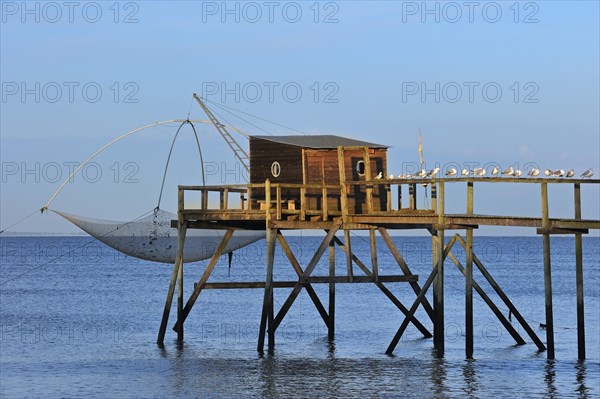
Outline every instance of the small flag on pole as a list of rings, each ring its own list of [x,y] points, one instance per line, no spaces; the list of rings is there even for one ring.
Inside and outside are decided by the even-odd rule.
[[[421,166],[425,165],[424,164],[423,152],[422,137],[421,132],[419,127],[419,142],[418,151],[420,159]]]

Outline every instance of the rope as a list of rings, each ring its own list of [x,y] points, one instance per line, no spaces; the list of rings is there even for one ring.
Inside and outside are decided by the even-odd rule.
[[[7,230],[24,221],[40,211],[37,208],[36,210],[12,224],[5,228],[1,230],[0,229],[0,234],[2,234]]]
[[[38,270],[70,254],[81,248],[85,247],[90,244],[98,240],[95,238],[87,242],[82,245],[64,253],[58,256],[43,264],[33,268],[12,278],[6,280],[0,283],[0,286],[17,279],[36,270]],[[136,221],[137,220],[142,218],[155,211],[155,209],[151,209],[153,210],[148,211],[132,220],[121,225],[99,237],[104,237],[112,233],[120,228]]]
[[[291,130],[304,135],[309,135],[306,133],[298,130],[278,123],[269,120],[249,113],[236,109],[231,107],[216,103],[212,101],[207,99],[203,99],[204,101],[209,102],[214,105],[221,108],[227,108],[237,112],[239,112],[245,115],[250,116],[255,118],[275,125],[286,129]],[[231,112],[227,111],[231,113],[235,116],[243,120],[245,120],[238,116],[237,116]]]

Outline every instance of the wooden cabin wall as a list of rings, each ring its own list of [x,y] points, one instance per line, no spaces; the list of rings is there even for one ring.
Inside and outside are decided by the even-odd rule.
[[[249,143],[250,171],[250,183],[264,183],[267,178],[273,183],[302,183],[303,176],[302,169],[302,148],[295,146],[275,142],[257,138],[251,137]],[[287,190],[282,192],[282,200],[299,200],[299,190]],[[253,207],[257,207],[255,201],[264,199],[264,190],[260,189],[255,189],[252,194],[254,203]],[[282,168],[279,177],[272,176],[271,167],[274,162],[278,162]]]

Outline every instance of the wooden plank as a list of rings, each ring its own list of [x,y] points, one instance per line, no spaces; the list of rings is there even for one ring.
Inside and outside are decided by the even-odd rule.
[[[228,230],[223,237],[220,244],[219,244],[198,283],[195,284],[194,290],[184,308],[182,317],[178,317],[178,320],[174,327],[175,332],[179,330],[179,325],[184,322],[195,303],[202,290],[205,283],[206,283],[224,250],[231,238],[235,230]]]
[[[178,232],[178,249],[171,277],[162,317],[161,323],[157,340],[157,345],[163,345],[171,307],[176,283],[179,273],[180,266],[181,268],[183,251],[185,241],[185,237],[187,229],[180,228]]]
[[[338,223],[333,226],[321,243],[315,254],[314,254],[301,277],[301,280],[309,277],[320,259],[338,230],[341,223]],[[302,288],[302,283],[299,282],[293,289],[292,291],[276,316],[273,323],[273,329],[276,330],[300,292]]]
[[[519,311],[510,300],[476,255],[473,252],[473,261],[474,263],[491,286],[504,303],[509,309],[541,352],[547,349],[535,332],[529,325]],[[462,237],[457,234],[456,237],[460,245],[464,248],[466,247],[466,243]]]
[[[281,220],[282,216],[282,198],[281,187],[279,184],[276,188],[276,218],[277,220]]]
[[[322,190],[322,206],[321,204],[322,212],[322,219],[323,221],[327,221],[329,217],[328,212],[328,191],[326,187],[324,186]]]
[[[433,249],[435,253],[434,260],[437,270],[437,275],[434,281],[434,311],[435,315],[434,332],[434,345],[437,357],[444,357],[445,345],[444,339],[445,335],[444,297],[444,231],[436,231],[437,235],[432,235],[433,245]]]
[[[578,351],[578,359],[583,361],[586,357],[585,340],[585,327],[584,304],[584,285],[583,264],[582,233],[575,233],[575,240],[576,286],[577,318]],[[575,219],[581,219],[581,188],[579,183],[574,184],[574,215]]]
[[[338,160],[339,180],[341,188],[341,196],[340,200],[342,217],[345,222],[348,214],[348,208],[347,191],[345,169],[344,148],[340,146],[337,148],[338,156]]]
[[[406,275],[413,275],[408,265],[403,258],[393,242],[386,229],[384,228],[379,228],[378,230],[380,234],[398,265],[402,271]],[[430,319],[434,322],[434,311],[426,297],[423,301],[423,306]],[[417,296],[421,292],[421,288],[418,283],[415,282],[410,284],[413,290]]]
[[[365,181],[372,181],[371,174],[371,165],[369,153],[369,147],[363,147],[363,159],[365,167]],[[366,185],[366,201],[367,213],[373,213],[373,185]]]

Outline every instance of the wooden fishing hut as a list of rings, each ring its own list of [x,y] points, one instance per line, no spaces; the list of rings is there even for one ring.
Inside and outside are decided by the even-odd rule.
[[[269,351],[274,348],[276,331],[301,291],[306,290],[328,329],[328,336],[333,339],[335,324],[335,285],[342,283],[373,283],[405,316],[385,353],[392,354],[408,325],[413,324],[426,339],[431,337],[438,356],[444,356],[444,287],[445,261],[450,260],[465,277],[465,354],[472,359],[474,350],[473,309],[473,291],[480,296],[519,346],[527,342],[472,275],[475,266],[539,350],[546,351],[548,358],[555,358],[550,246],[552,234],[574,234],[576,264],[578,355],[583,360],[585,353],[582,236],[592,229],[600,229],[600,221],[581,218],[581,186],[600,183],[598,179],[580,179],[524,177],[475,177],[386,179],[387,146],[336,136],[251,136],[248,154],[224,132],[223,136],[251,174],[249,184],[210,186],[178,186],[178,218],[171,226],[178,229],[178,255],[174,266],[157,341],[163,344],[173,296],[177,284],[177,321],[174,327],[179,342],[183,342],[184,322],[202,291],[208,289],[262,289],[264,294],[257,349],[262,352],[267,339]],[[536,228],[543,239],[546,344],[540,339],[473,250],[473,231],[482,225]],[[266,240],[265,280],[259,281],[208,282],[209,278],[231,237],[240,229],[265,231]],[[541,216],[482,215],[474,212],[474,185],[482,188],[489,184],[540,185]],[[183,250],[187,228],[225,230],[222,241],[204,270],[187,302],[183,298]],[[395,229],[425,229],[432,235],[432,271],[422,282],[410,269],[388,232]],[[289,246],[283,231],[322,229],[327,233],[308,263],[303,268]],[[574,196],[574,218],[550,218],[548,203],[548,185],[572,185]],[[465,213],[449,214],[445,212],[445,184],[465,184],[466,200]],[[278,243],[298,277],[296,281],[278,281],[274,279],[274,252]],[[399,267],[398,274],[379,275],[376,234],[379,235]],[[368,231],[370,246],[370,259],[362,260],[352,251],[351,230]],[[387,286],[393,283],[407,283],[417,296],[411,306],[405,306]],[[431,204],[418,210],[416,185],[430,187]],[[345,275],[335,275],[335,246],[344,251],[346,267]],[[315,277],[313,272],[326,251],[329,255],[329,274]],[[329,284],[328,307],[324,306],[313,288],[313,284]],[[279,310],[274,309],[274,291],[279,288],[292,289]],[[433,334],[414,316],[418,307],[422,307],[433,325]],[[185,203],[186,191],[201,192],[200,208]],[[461,261],[451,250],[456,243],[465,250],[465,260]],[[208,195],[218,195],[217,206],[211,206]],[[408,186],[408,201],[402,197],[402,188]],[[426,295],[430,287],[433,293],[431,304]],[[465,235],[457,233],[446,235],[451,230],[463,231]],[[224,125],[214,124],[220,132]]]

